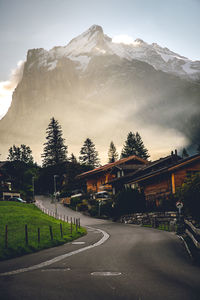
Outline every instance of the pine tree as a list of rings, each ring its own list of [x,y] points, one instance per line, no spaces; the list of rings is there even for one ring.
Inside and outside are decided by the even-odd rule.
[[[75,164],[76,162],[77,164],[77,160],[74,154],[72,152],[70,159],[69,157],[69,161]]]
[[[118,154],[115,146],[113,142],[114,141],[111,141],[108,153],[108,163],[110,163],[115,162],[118,158]]]
[[[8,153],[9,151],[8,158],[6,158],[10,161],[21,161],[25,163],[33,163],[33,160],[32,151],[29,146],[23,144],[19,147],[14,145],[13,146],[9,148]]]
[[[135,134],[131,132],[129,132],[127,138],[127,140],[126,140],[121,153],[121,158],[125,158],[128,157],[132,155],[136,155],[136,145]]]
[[[91,140],[92,139],[87,138],[84,143],[81,149],[80,153],[79,160],[82,165],[86,165],[91,167],[92,168],[98,167],[100,163],[100,161],[98,157],[98,153],[95,149],[95,145],[94,144]]]
[[[130,132],[129,133],[126,140],[122,150],[121,157],[121,158],[125,158],[130,156],[135,155],[141,158],[146,159],[149,157],[148,151],[145,147],[141,138],[140,134],[137,131],[136,134]]]
[[[58,122],[54,117],[52,117],[48,126],[46,130],[46,143],[44,143],[44,151],[42,155],[43,159],[43,167],[55,165],[66,161],[67,159],[67,146],[64,145],[64,141],[65,141],[62,137],[62,131],[61,127]]]
[[[189,155],[186,149],[184,147],[182,153],[182,158],[186,158],[190,156]]]
[[[136,155],[141,158],[146,160],[147,159],[150,157],[148,153],[148,151],[145,147],[141,137],[139,133],[137,131],[135,136],[136,144]]]

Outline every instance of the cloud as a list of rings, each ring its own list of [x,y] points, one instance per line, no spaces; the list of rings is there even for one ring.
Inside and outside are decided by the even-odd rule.
[[[134,44],[134,40],[131,36],[125,35],[117,35],[113,37],[112,42],[117,43],[130,44]]]
[[[6,114],[11,104],[12,100],[12,95],[14,90],[19,82],[21,81],[23,73],[24,65],[24,61],[20,61],[17,63],[17,67],[13,70],[11,72],[10,79],[6,81],[1,81],[0,84],[0,120]]]

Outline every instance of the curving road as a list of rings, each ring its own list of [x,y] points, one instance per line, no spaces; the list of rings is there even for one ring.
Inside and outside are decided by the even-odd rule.
[[[81,222],[84,226],[89,225],[88,235],[81,238],[77,241],[84,243],[75,244],[71,243],[58,247],[46,250],[19,258],[0,263],[0,273],[3,273],[24,268],[23,272],[15,274],[0,276],[0,299],[4,300],[9,299],[40,299],[51,300],[63,299],[76,300],[121,299],[140,300],[144,299],[151,300],[159,299],[174,300],[200,300],[200,268],[193,265],[182,243],[175,234],[147,228],[131,225],[114,223],[107,221],[90,218],[81,215]],[[72,211],[58,204],[58,212],[72,217],[76,216],[79,218],[80,214]],[[104,232],[109,233],[109,238],[96,247],[89,248],[89,246],[99,242],[104,236]],[[54,206],[45,198],[40,198],[41,203],[47,208],[54,209]],[[49,266],[44,264],[34,270],[26,270],[26,268],[50,261]],[[61,257],[64,254],[69,255],[53,263],[52,259]],[[87,250],[74,254],[75,251],[87,247]],[[101,232],[97,230],[101,228]]]

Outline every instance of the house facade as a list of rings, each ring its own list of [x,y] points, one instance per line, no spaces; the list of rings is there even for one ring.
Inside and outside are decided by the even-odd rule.
[[[86,181],[87,188],[87,192],[95,193],[104,190],[111,192],[112,192],[113,188],[111,184],[109,182],[116,178],[120,178],[125,176],[130,173],[137,170],[142,166],[148,164],[149,162],[134,155],[127,158],[122,159],[112,163],[110,163],[95,169],[87,172],[85,172],[77,176],[77,179],[85,179]]]
[[[178,156],[176,151],[174,155],[173,151],[171,155],[166,157],[150,163],[146,165],[134,172],[128,175],[118,179],[117,178],[113,179],[110,183],[114,191],[118,191],[124,187],[130,187],[132,188],[137,187],[144,191],[145,197],[147,202],[147,206],[152,207],[156,206],[158,207],[163,199],[168,199],[170,195],[175,193],[177,189],[183,184],[186,178],[200,171],[200,154],[195,155],[184,159]]]

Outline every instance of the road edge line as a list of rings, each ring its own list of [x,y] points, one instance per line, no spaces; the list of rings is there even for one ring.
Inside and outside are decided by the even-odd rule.
[[[188,246],[186,241],[185,240],[182,236],[178,235],[178,236],[182,241],[183,242],[187,252],[188,252],[189,255],[192,260],[193,260],[193,256]]]
[[[62,260],[66,258],[71,256],[93,248],[99,246],[105,242],[110,236],[108,233],[100,229],[86,226],[84,226],[90,229],[97,230],[103,234],[103,237],[97,242],[93,244],[79,249],[65,254],[60,255],[49,260],[32,266],[31,267],[23,268],[12,271],[1,273],[0,272],[0,276],[6,276],[13,275],[26,272],[36,270],[45,267]]]

